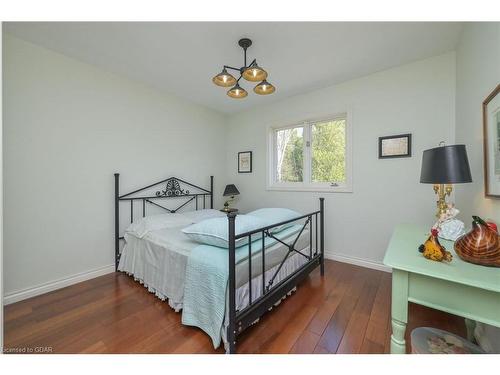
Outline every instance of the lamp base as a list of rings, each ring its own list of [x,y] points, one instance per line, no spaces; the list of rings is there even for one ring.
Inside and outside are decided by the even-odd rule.
[[[437,207],[436,217],[439,219],[441,216],[446,215],[448,208],[449,208],[447,203],[446,202],[446,196],[450,196],[452,191],[452,185],[448,184],[444,185],[445,184],[437,184],[433,186],[433,187],[435,194],[438,195],[438,199],[436,203]]]
[[[229,206],[232,201],[234,201],[234,196],[231,196],[226,202],[225,200],[224,207],[224,211],[230,212],[228,211],[230,211],[230,207]]]

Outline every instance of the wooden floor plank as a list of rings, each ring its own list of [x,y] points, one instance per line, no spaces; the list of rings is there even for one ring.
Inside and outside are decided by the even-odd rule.
[[[254,353],[256,350],[261,352],[266,348],[277,338],[287,325],[287,320],[283,319],[283,316],[291,317],[297,315],[306,303],[307,299],[311,294],[307,294],[308,289],[304,288],[300,288],[297,292],[286,298],[278,307],[274,307],[272,311],[261,318],[259,322],[248,330],[243,333],[239,338],[238,351],[242,353]],[[309,285],[308,281],[303,285]]]
[[[317,345],[312,354],[333,354],[335,353],[331,353],[327,350],[322,347],[318,346]]]
[[[248,330],[239,338],[238,351],[242,353],[252,353],[263,350],[262,348],[269,346],[270,342],[276,338],[288,322],[281,317],[286,316],[292,316],[298,312],[302,306],[306,304],[313,305],[312,301],[318,301],[322,299],[317,296],[327,296],[330,291],[331,285],[330,280],[335,273],[342,269],[343,265],[342,263],[326,261],[325,266],[325,277],[322,278],[317,271],[312,273],[310,277],[303,282],[297,292],[283,301],[279,308],[274,308],[272,311],[261,318],[259,323]]]
[[[223,348],[214,349],[210,338],[198,328],[181,325],[181,313],[176,313],[137,282],[123,273],[113,273],[4,307],[5,348],[42,346],[51,348],[55,353],[225,353]],[[319,270],[315,270],[299,287],[297,291],[260,319],[258,323],[247,330],[238,338],[237,351],[241,353],[322,353],[348,352],[377,353],[389,351],[391,274],[327,260],[325,264],[325,278],[320,277]],[[409,332],[417,326],[429,326],[444,329],[462,336],[466,334],[465,326],[462,318],[410,303],[407,337],[409,347]]]
[[[386,333],[386,337],[384,345],[384,353],[390,353],[390,344],[392,329],[390,313],[389,316],[387,318]]]
[[[338,354],[358,353],[360,351],[365,335],[368,323],[377,291],[379,287],[381,275],[377,274],[366,277],[362,292],[359,297],[354,310],[351,316],[341,341],[337,350]]]
[[[309,354],[313,352],[320,338],[320,336],[305,329],[301,334],[290,351],[290,353],[295,354]]]
[[[272,343],[263,350],[264,353],[270,353],[279,354],[288,353],[292,348],[297,340],[310,322],[313,316],[317,312],[317,308],[305,305],[289,322],[286,326],[275,338]]]
[[[349,286],[349,284],[352,279],[353,272],[349,272],[346,268],[343,272],[341,271],[335,275],[336,279],[334,286],[325,300],[321,303],[317,313],[315,315],[307,328],[309,331],[318,335],[322,335],[325,329],[336,310]]]
[[[384,354],[385,352],[384,345],[374,342],[369,339],[365,338],[361,349],[358,354]]]
[[[323,348],[332,353],[336,352],[344,334],[346,328],[349,322],[352,313],[356,305],[365,283],[364,278],[370,274],[369,270],[359,269],[353,274],[353,278],[348,289],[342,298],[340,304],[333,315],[324,331],[318,344],[318,346]]]
[[[366,330],[364,340],[359,353],[374,353],[374,348],[378,348],[378,353],[384,353],[384,348],[386,343],[388,322],[389,322],[391,298],[391,277],[389,273],[382,274],[382,277],[375,298]]]

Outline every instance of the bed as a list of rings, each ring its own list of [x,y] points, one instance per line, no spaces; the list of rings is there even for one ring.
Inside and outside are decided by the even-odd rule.
[[[323,225],[324,200],[320,197],[320,209],[305,215],[259,227],[243,233],[236,232],[235,222],[238,216],[234,213],[224,213],[213,209],[213,176],[210,177],[210,188],[206,189],[173,176],[123,195],[119,194],[119,174],[115,174],[115,250],[116,270],[127,273],[161,299],[167,302],[176,311],[182,311],[182,323],[202,328],[211,338],[216,349],[222,341],[227,353],[235,353],[237,336],[247,328],[258,321],[260,317],[293,291],[299,282],[318,266],[324,274],[323,245]],[[201,244],[189,238],[182,232],[186,226],[204,220],[222,216],[227,223],[227,248]],[[120,237],[120,206],[128,202],[130,210],[130,224]],[[147,215],[148,206],[167,211],[166,214]],[[168,208],[161,200],[175,200],[175,208]],[[133,210],[142,207],[142,218],[136,219]],[[241,245],[243,239],[246,243]]]

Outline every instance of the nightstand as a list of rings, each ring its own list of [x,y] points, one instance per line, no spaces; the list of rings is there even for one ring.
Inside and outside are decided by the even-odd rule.
[[[231,213],[229,212],[238,213],[239,210],[236,208],[230,208],[226,210],[225,209],[221,209],[220,211],[226,213]]]
[[[408,224],[401,224],[396,227],[389,244],[384,259],[384,264],[392,268],[392,322],[391,353],[404,354],[406,350],[405,335],[408,319],[408,303],[412,302],[460,316],[464,317],[469,340],[473,337],[475,321],[495,326],[500,328],[500,268],[480,266],[465,262],[456,255],[453,242],[440,239],[440,243],[453,254],[453,259],[450,264],[428,260],[423,257],[417,250],[419,244],[428,236],[429,228]]]

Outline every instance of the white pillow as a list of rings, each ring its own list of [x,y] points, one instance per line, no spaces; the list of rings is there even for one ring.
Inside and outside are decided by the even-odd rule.
[[[170,213],[166,214],[162,214],[149,216],[140,219],[130,225],[125,231],[126,233],[134,235],[135,237],[142,238],[151,231],[163,229],[190,225],[193,222],[188,218],[184,217],[182,214],[174,213]]]
[[[192,222],[190,223],[197,223],[204,220],[216,217],[225,217],[228,215],[227,214],[215,209],[203,209],[199,210],[186,212],[179,213],[182,215],[187,218]]]
[[[208,219],[192,225],[181,230],[191,239],[200,243],[224,248],[228,248],[228,219],[225,217],[218,217],[216,218]],[[266,222],[257,217],[248,215],[237,215],[235,221],[235,235],[251,231],[266,226]],[[248,241],[248,236],[235,241],[235,246],[237,247],[245,245]],[[261,233],[252,234],[252,241],[261,238]]]

